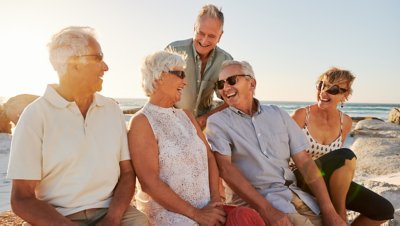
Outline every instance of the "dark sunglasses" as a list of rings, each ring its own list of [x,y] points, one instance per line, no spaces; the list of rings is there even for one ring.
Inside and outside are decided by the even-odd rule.
[[[224,88],[224,85],[226,81],[229,85],[234,86],[237,82],[237,77],[240,76],[250,76],[248,75],[240,74],[242,75],[234,75],[230,76],[225,80],[220,80],[215,83],[215,87],[220,90]]]
[[[185,75],[184,71],[169,71],[166,73],[172,74],[182,79],[186,78],[185,77]]]
[[[347,92],[347,89],[341,88],[337,85],[330,86],[328,89],[328,86],[322,81],[320,81],[317,85],[317,90],[320,91],[324,91],[329,94],[334,95],[335,95]]]

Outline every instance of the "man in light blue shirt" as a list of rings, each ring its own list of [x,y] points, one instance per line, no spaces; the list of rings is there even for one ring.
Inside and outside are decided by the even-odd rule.
[[[214,85],[218,78],[222,62],[226,60],[231,60],[232,56],[217,46],[223,33],[224,15],[215,5],[204,5],[198,14],[194,29],[194,37],[190,39],[178,41],[169,44],[166,49],[172,49],[178,52],[183,52],[186,56],[186,66],[185,71],[187,84],[182,93],[181,99],[175,106],[191,111],[201,127],[204,128],[207,118],[212,114],[226,107],[226,105],[221,105],[217,107],[213,101]]]
[[[326,186],[315,163],[304,150],[310,145],[302,131],[284,110],[272,105],[260,105],[259,101],[253,97],[256,86],[256,82],[252,68],[247,62],[231,61],[223,62],[217,86],[219,93],[229,107],[213,115],[208,119],[206,132],[207,138],[216,156],[221,176],[235,193],[227,194],[227,204],[241,204],[246,203],[257,210],[267,225],[323,225],[343,225],[347,225],[335,211],[328,194]],[[315,198],[299,189],[296,185],[296,178],[289,168],[288,161],[291,156],[314,194]]]

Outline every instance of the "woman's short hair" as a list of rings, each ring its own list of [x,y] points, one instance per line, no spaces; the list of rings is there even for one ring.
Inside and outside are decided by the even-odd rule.
[[[341,69],[336,67],[333,67],[328,70],[319,76],[317,81],[316,83],[317,85],[320,81],[325,80],[332,84],[343,83],[347,83],[348,94],[351,95],[353,91],[352,88],[352,84],[355,79],[355,77],[350,71]]]
[[[243,74],[248,75],[254,79],[255,79],[255,75],[252,66],[246,61],[242,61],[230,60],[226,60],[222,63],[221,67],[221,71],[225,68],[232,65],[236,65],[240,66]]]
[[[142,87],[146,95],[149,96],[153,93],[156,88],[156,81],[160,79],[162,72],[167,72],[172,69],[176,67],[180,67],[185,68],[186,66],[185,55],[181,53],[175,52],[171,50],[161,50],[163,51],[158,51],[149,55],[145,58],[141,68],[142,80]]]
[[[89,40],[92,39],[96,40],[95,36],[94,29],[89,27],[80,27],[70,26],[53,35],[51,40],[48,45],[49,51],[49,58],[51,63],[53,67],[58,73],[61,78],[66,72],[68,59],[73,56],[78,56],[83,55],[88,53]],[[86,61],[82,57],[81,60]]]

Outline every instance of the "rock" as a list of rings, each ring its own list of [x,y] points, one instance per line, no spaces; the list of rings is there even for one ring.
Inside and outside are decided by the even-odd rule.
[[[400,125],[400,108],[393,108],[389,113],[388,117],[388,121],[393,123],[398,124]]]
[[[11,122],[9,118],[8,118],[4,108],[4,105],[2,104],[0,104],[0,133],[11,133],[11,127],[12,127],[10,122]]]
[[[38,96],[29,94],[21,94],[10,98],[4,105],[4,111],[5,111],[8,118],[10,120],[16,125],[18,121],[20,115],[27,105],[34,101],[34,100],[38,98]]]
[[[356,177],[363,177],[363,175],[377,176],[399,172],[400,166],[400,125],[384,122],[377,120],[362,120],[356,124],[353,134],[354,142],[351,147],[357,156],[357,160]]]

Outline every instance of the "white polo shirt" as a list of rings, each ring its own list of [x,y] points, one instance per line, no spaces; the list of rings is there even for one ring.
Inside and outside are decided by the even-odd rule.
[[[87,113],[86,119],[84,119],[75,102],[68,102],[58,94],[52,85],[48,85],[44,96],[37,99],[24,110],[14,132],[12,140],[7,178],[12,179],[41,180],[36,191],[37,198],[51,204],[63,215],[68,215],[88,208],[107,208],[111,201],[114,189],[118,181],[120,173],[119,161],[130,159],[127,142],[126,125],[122,112],[114,100],[95,94],[94,100]]]

